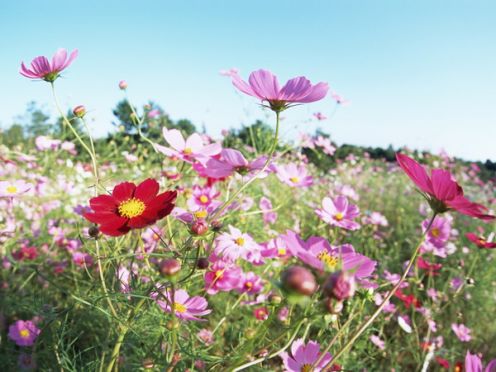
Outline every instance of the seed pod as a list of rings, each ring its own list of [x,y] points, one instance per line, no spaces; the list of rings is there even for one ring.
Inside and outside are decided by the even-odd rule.
[[[282,283],[286,289],[294,291],[302,295],[311,296],[315,292],[317,288],[317,284],[314,275],[307,269],[303,267],[299,266],[292,266],[284,271],[281,276]]]
[[[94,225],[88,229],[88,233],[90,237],[95,238],[97,238],[100,232],[99,227]]]
[[[198,259],[197,264],[197,268],[202,270],[208,268],[209,264],[208,258],[202,257]]]

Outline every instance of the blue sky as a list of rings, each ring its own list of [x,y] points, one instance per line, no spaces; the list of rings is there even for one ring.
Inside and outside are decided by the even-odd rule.
[[[340,143],[379,146],[393,145],[438,151],[443,148],[452,154],[470,159],[496,159],[496,22],[496,1],[395,1],[277,1],[188,1],[60,1],[0,1],[0,74],[2,86],[0,90],[0,125],[9,126],[15,116],[24,112],[28,101],[35,100],[54,113],[47,83],[30,81],[17,73],[21,60],[28,62],[37,55],[52,55],[57,48],[79,49],[79,57],[57,82],[58,95],[67,108],[83,103],[90,111],[94,133],[102,135],[111,129],[111,109],[122,96],[116,84],[123,78],[129,82],[129,96],[138,105],[153,98],[175,119],[189,118],[198,126],[205,125],[210,133],[217,135],[222,128],[235,126],[265,117],[253,99],[236,93],[228,78],[219,75],[219,70],[236,66],[244,77],[257,68],[271,69],[282,81],[303,74],[314,82],[327,81],[333,89],[353,102],[350,106],[340,108],[331,119],[317,124],[307,122],[313,112],[320,111],[328,116],[333,110],[332,99],[286,111],[283,132],[287,139],[295,138],[300,130],[310,131],[319,126]]]

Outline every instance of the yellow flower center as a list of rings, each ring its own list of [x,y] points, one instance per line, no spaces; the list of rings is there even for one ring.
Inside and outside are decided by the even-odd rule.
[[[201,203],[205,204],[208,203],[209,199],[206,195],[201,195],[199,199]]]
[[[482,245],[486,244],[486,240],[483,238],[479,238],[478,241],[478,243]]]
[[[313,370],[312,365],[310,364],[303,364],[301,367],[300,372],[312,372]]]
[[[287,252],[285,248],[278,248],[278,255],[281,256],[286,255]]]
[[[175,302],[173,308],[174,306],[174,311],[179,313],[183,313],[187,311],[187,307],[182,304],[177,302]]]
[[[201,219],[206,217],[207,215],[207,211],[205,210],[200,210],[195,212],[194,211],[194,215],[197,219]]]
[[[153,240],[156,241],[160,240],[160,236],[158,234],[154,233],[152,237]]]
[[[218,279],[222,278],[223,276],[224,270],[217,270],[215,273],[215,278]]]
[[[235,243],[239,246],[243,246],[245,243],[245,239],[241,237],[240,237],[236,239],[235,238]]]
[[[297,177],[292,177],[289,179],[292,183],[296,183],[295,184],[300,182],[300,179]]]
[[[253,287],[253,283],[249,281],[245,283],[245,287],[249,289],[251,289]]]
[[[30,334],[30,331],[27,329],[22,329],[19,333],[22,339],[23,338],[29,338]]]
[[[328,251],[324,250],[317,254],[317,257],[328,269],[333,270],[335,269],[338,263],[338,259],[334,256],[330,255]]]
[[[6,192],[9,193],[13,194],[17,192],[18,190],[16,186],[11,185],[6,188]]]
[[[135,198],[131,198],[119,204],[118,209],[119,214],[123,217],[129,218],[133,218],[141,215],[144,211],[146,207],[146,206],[144,202],[140,200]]]
[[[339,212],[335,214],[334,217],[335,220],[339,221],[343,220],[344,216],[341,212]]]
[[[186,148],[183,150],[183,154],[188,155],[192,154],[192,152],[193,152],[191,148]]]
[[[431,231],[431,235],[436,238],[439,237],[440,233],[440,230],[437,228],[433,228]]]

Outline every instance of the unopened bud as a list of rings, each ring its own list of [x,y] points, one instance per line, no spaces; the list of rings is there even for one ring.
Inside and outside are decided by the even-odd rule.
[[[78,105],[73,109],[73,113],[76,117],[81,118],[83,118],[85,116],[86,112],[86,108],[82,105]]]
[[[198,259],[197,264],[197,268],[202,270],[208,268],[209,264],[208,258],[202,257]]]
[[[342,301],[339,301],[333,298],[327,298],[325,302],[325,305],[330,314],[340,314],[344,306]]]
[[[282,301],[282,297],[278,295],[274,294],[271,294],[269,297],[269,301],[273,304],[280,304]]]
[[[144,369],[153,369],[155,365],[154,366],[154,362],[152,358],[145,358],[142,363],[142,365]]]
[[[302,295],[309,296],[315,292],[317,288],[317,284],[314,275],[307,269],[303,267],[299,266],[292,266],[284,271],[281,276],[282,283],[288,290],[292,290]]]
[[[191,225],[191,229],[190,229],[192,234],[199,236],[203,235],[208,232],[208,225],[205,221],[201,220],[197,220]]]
[[[93,238],[97,238],[99,234],[100,231],[98,226],[92,225],[88,230],[88,235]]]
[[[214,232],[219,232],[223,227],[223,225],[221,221],[216,220],[211,222],[211,227]]]
[[[122,91],[123,90],[127,89],[128,85],[128,84],[125,80],[121,80],[119,83],[119,87]]]
[[[356,287],[355,280],[353,276],[349,275],[342,271],[338,271],[330,275],[327,279],[323,286],[323,291],[328,297],[332,297],[338,300],[338,301],[342,301],[351,297],[354,295]]]
[[[168,277],[174,276],[176,274],[181,270],[181,264],[178,260],[174,259],[170,258],[172,259],[165,259],[160,262],[159,270],[162,275]]]

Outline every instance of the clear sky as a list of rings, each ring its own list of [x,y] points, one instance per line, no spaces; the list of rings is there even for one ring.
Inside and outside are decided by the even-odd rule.
[[[320,111],[328,116],[333,110],[332,99],[286,111],[283,132],[287,138],[294,138],[300,130],[312,131],[318,126],[330,133],[335,142],[377,146],[395,145],[436,151],[444,148],[451,154],[475,160],[496,159],[496,1],[389,0],[295,1],[264,0],[250,1],[180,0],[172,1],[122,0],[78,1],[0,0],[0,125],[7,127],[16,115],[23,113],[29,101],[35,100],[54,113],[48,83],[31,81],[17,74],[21,60],[28,62],[37,55],[52,55],[57,48],[79,49],[79,57],[57,82],[58,96],[68,108],[82,103],[91,111],[93,129],[99,136],[111,129],[111,109],[122,96],[116,84],[122,79],[128,80],[130,96],[136,105],[153,98],[174,119],[189,118],[198,126],[205,125],[209,133],[216,135],[223,129],[265,117],[254,100],[236,93],[228,78],[219,75],[219,70],[237,67],[243,77],[259,67],[271,70],[283,80],[305,74],[312,82],[327,81],[333,89],[353,103],[347,107],[341,107],[329,120],[319,123],[308,123],[313,112]]]

